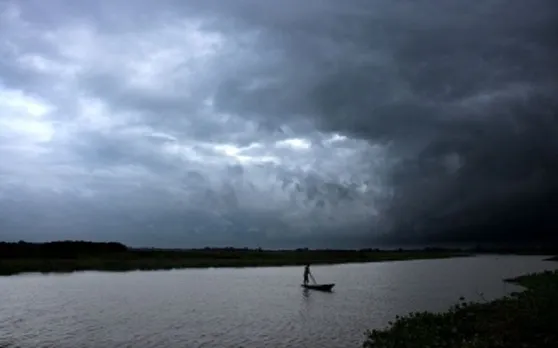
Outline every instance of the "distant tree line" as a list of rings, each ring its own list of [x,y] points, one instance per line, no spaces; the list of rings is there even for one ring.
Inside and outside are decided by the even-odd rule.
[[[103,255],[126,252],[128,249],[124,244],[113,242],[100,242],[78,241],[59,241],[43,243],[29,243],[21,241],[16,243],[0,242],[0,259],[27,258],[72,258]]]
[[[0,259],[32,258],[43,259],[58,259],[108,256],[121,253],[138,256],[159,254],[168,256],[174,254],[182,256],[189,253],[193,257],[198,257],[202,254],[212,258],[216,254],[281,254],[294,252],[301,255],[320,254],[330,257],[335,255],[340,257],[358,254],[381,253],[394,253],[425,252],[440,253],[449,252],[482,253],[521,254],[537,254],[558,255],[558,249],[554,245],[513,247],[478,246],[461,249],[457,248],[427,247],[420,249],[409,249],[397,248],[392,250],[375,248],[349,249],[318,249],[300,248],[293,250],[278,249],[272,250],[227,247],[213,248],[209,247],[196,249],[129,248],[123,244],[116,242],[66,241],[56,241],[44,243],[29,243],[22,240],[16,243],[0,242]]]

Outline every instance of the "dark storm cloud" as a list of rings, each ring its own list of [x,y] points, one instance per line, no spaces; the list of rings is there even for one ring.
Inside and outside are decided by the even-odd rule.
[[[224,109],[264,117],[299,117],[299,113],[311,114],[322,127],[352,132],[371,139],[416,138],[426,133],[430,139],[438,131],[445,133],[452,129],[457,131],[487,114],[497,117],[515,102],[524,101],[543,92],[552,93],[556,81],[550,73],[556,58],[555,26],[556,12],[551,0],[527,5],[512,1],[493,1],[476,5],[463,1],[437,1],[405,2],[379,1],[357,2],[348,9],[331,1],[315,1],[298,5],[244,2],[249,9],[232,11],[242,13],[245,22],[262,31],[262,47],[280,48],[281,58],[278,63],[268,68],[267,77],[273,79],[273,83],[254,90],[242,89],[243,85],[263,77],[256,68],[252,76],[244,74],[222,85],[217,101]],[[515,93],[515,87],[534,90]]]
[[[219,107],[270,122],[293,121],[302,116],[309,117],[321,130],[334,131],[376,142],[391,143],[393,157],[402,161],[390,171],[394,196],[383,213],[382,224],[370,228],[389,232],[394,240],[464,240],[536,240],[554,233],[556,201],[551,198],[558,188],[558,102],[558,83],[553,73],[558,57],[558,6],[552,1],[519,2],[515,1],[491,1],[479,3],[464,1],[422,1],[414,2],[376,1],[341,3],[330,1],[312,1],[294,4],[244,1],[230,6],[225,15],[232,14],[248,27],[262,30],[262,47],[279,49],[281,59],[275,64],[223,84],[215,101]],[[253,91],[242,88],[247,82],[265,78],[274,82]],[[313,185],[307,191],[312,195]]]
[[[62,231],[86,221],[103,221],[105,231],[121,230],[132,240],[153,244],[152,228],[163,232],[167,244],[183,240],[212,243],[264,243],[303,243],[347,240],[347,245],[377,241],[380,235],[397,242],[436,241],[529,240],[550,236],[545,230],[557,225],[552,215],[558,184],[557,83],[552,71],[558,58],[557,41],[558,6],[551,0],[532,1],[494,0],[477,3],[461,0],[390,1],[386,0],[230,1],[122,1],[79,3],[63,1],[24,1],[4,12],[0,45],[0,87],[8,90],[0,103],[12,109],[0,115],[0,154],[5,159],[0,170],[6,181],[26,186],[19,205],[38,211],[51,200],[75,217]],[[21,122],[20,114],[30,105],[51,105],[56,110]],[[53,226],[62,226],[58,215],[48,210],[43,219]],[[0,184],[0,197],[13,197],[18,190]],[[38,191],[48,188],[58,192],[44,200]],[[26,226],[24,219],[0,220],[5,224]],[[12,105],[5,101],[17,95],[23,102]],[[90,237],[100,225],[87,226]]]

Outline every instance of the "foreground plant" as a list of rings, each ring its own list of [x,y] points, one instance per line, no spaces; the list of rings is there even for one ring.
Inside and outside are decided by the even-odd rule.
[[[386,330],[373,330],[366,333],[367,338],[363,345],[364,348],[401,348],[428,347],[475,348],[510,347],[535,348],[558,347],[558,271],[527,275],[507,280],[524,286],[528,289],[489,303],[475,303],[462,301],[445,313],[415,312],[403,317],[398,317]]]

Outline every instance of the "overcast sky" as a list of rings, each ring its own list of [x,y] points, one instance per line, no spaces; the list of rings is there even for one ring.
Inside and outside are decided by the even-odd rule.
[[[393,242],[465,241],[538,239],[555,234],[558,184],[558,83],[553,67],[558,61],[558,5],[555,0],[491,0],[474,2],[463,0],[305,0],[184,0],[132,1],[0,0],[0,240],[42,240],[65,239],[116,240],[132,245],[185,247],[210,245],[263,246],[370,246],[380,239]]]

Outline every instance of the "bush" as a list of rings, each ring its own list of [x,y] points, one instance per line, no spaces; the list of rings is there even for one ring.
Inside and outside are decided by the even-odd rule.
[[[558,271],[527,275],[507,281],[515,282],[527,287],[526,291],[514,294],[489,303],[475,303],[462,301],[444,313],[415,312],[403,317],[398,317],[384,330],[373,330],[366,333],[366,338],[363,348],[380,348],[387,347],[394,348],[435,347],[468,348],[509,347],[535,348],[558,347]]]

